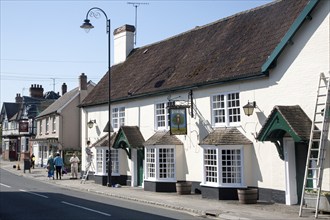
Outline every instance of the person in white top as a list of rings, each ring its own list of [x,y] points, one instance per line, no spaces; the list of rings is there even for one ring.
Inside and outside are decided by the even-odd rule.
[[[87,163],[91,162],[93,157],[93,153],[91,149],[93,147],[90,145],[90,141],[87,141],[87,145],[85,149],[86,155],[86,159]]]
[[[70,179],[77,179],[78,175],[78,165],[80,161],[78,157],[77,157],[75,153],[74,153],[72,157],[70,158],[71,168],[71,172],[72,178]]]

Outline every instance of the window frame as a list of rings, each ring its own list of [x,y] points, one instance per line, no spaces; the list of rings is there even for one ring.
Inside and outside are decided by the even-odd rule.
[[[56,131],[56,116],[54,115],[50,118],[52,118],[52,132],[55,133]]]
[[[164,182],[176,182],[176,171],[177,173],[176,164],[177,164],[176,159],[176,146],[174,145],[156,145],[154,146],[145,146],[145,156],[146,154],[145,163],[145,172],[144,179],[145,181]],[[171,152],[172,156],[173,157],[168,159],[174,159],[168,163],[174,167],[170,168],[164,168],[168,170],[169,170],[173,169],[171,173],[170,171],[171,177],[161,178],[160,176],[161,172],[160,165],[160,158],[161,160],[160,153],[160,149],[164,149],[169,150],[167,149],[174,150]],[[154,150],[154,163],[150,162],[148,157],[149,153],[148,150]],[[154,176],[150,176],[149,170],[150,165],[154,165],[151,167],[154,168]],[[165,163],[168,161],[164,161]]]
[[[46,125],[45,132],[47,135],[49,132],[49,125],[50,117],[46,117],[46,120],[45,127]]]
[[[202,145],[203,151],[203,177],[201,185],[213,187],[245,187],[244,170],[244,149],[243,145],[224,145],[220,146],[210,145],[204,145],[203,147]],[[237,175],[237,171],[238,170],[234,169],[233,176],[232,180],[233,179],[237,180],[238,178],[241,182],[236,182],[234,181],[230,183],[228,183],[224,182],[224,174],[223,169],[227,166],[223,166],[222,153],[223,150],[235,150],[233,151],[240,150],[239,155],[240,159],[239,162],[240,164],[238,165],[234,163],[233,168],[239,167],[239,176],[234,177],[235,172]],[[213,182],[209,181],[207,181],[207,176],[206,172],[207,172],[205,160],[205,150],[215,150],[216,152],[216,166],[215,166],[217,170],[217,181]],[[233,156],[230,158],[234,160],[232,161],[237,161],[237,158],[233,158]]]
[[[125,125],[126,111],[126,110],[125,106],[122,106],[118,107],[112,108],[111,115],[112,126],[115,131],[119,130],[120,127],[124,125]]]
[[[40,120],[39,123],[39,134],[42,135],[43,133],[43,125],[42,121],[44,120]]]
[[[229,127],[237,126],[241,125],[241,109],[240,92],[236,91],[231,92],[213,94],[210,98],[211,113],[212,125],[214,127]],[[220,117],[221,115],[220,113],[219,116],[215,114],[215,111],[223,111],[223,117],[222,115],[224,121],[220,122],[216,122],[216,116]],[[236,120],[238,121],[230,122],[230,121],[230,117],[240,117]],[[219,96],[223,96],[223,100],[213,100]],[[233,95],[236,97],[238,94],[238,99],[231,99],[229,98]],[[239,106],[235,105],[235,101],[238,101]],[[214,107],[216,106],[218,102],[219,107]],[[231,114],[230,113],[230,112],[236,112]],[[219,102],[223,102],[224,103],[219,103]],[[234,104],[234,107],[231,105]],[[223,104],[223,106],[220,105]]]
[[[108,175],[108,147],[102,146],[98,147],[96,147],[95,168],[95,175]],[[112,161],[111,159],[112,165],[112,172],[111,176],[119,176],[120,174],[119,166],[120,162],[119,156],[120,152],[119,149],[117,149],[111,148],[111,155]],[[117,152],[114,154],[116,155],[114,158],[113,153],[113,152]],[[115,162],[115,166],[114,168],[114,164]]]
[[[155,103],[154,108],[154,112],[155,130],[169,130],[169,126],[170,126],[169,122],[170,118],[169,110],[167,104],[167,102],[158,102],[160,103]],[[158,121],[159,123],[158,117],[160,116],[164,116],[165,119],[164,120],[165,125],[163,126],[158,126]],[[156,107],[159,105],[164,105],[164,109],[163,107],[165,113],[161,114],[157,114],[157,112],[159,108]]]

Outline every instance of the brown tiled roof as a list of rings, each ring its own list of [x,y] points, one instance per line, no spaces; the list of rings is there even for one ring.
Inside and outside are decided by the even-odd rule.
[[[108,146],[108,134],[106,134],[97,141],[90,146],[93,147],[97,147],[104,146]],[[115,136],[116,138],[117,133],[113,133],[113,135],[112,133],[110,137],[111,141],[111,148],[114,142]]]
[[[138,126],[121,126],[116,137],[114,141],[115,145],[119,144],[119,138],[123,136],[122,135],[126,138],[127,144],[132,148],[142,148],[143,146],[144,141],[145,141],[140,131]],[[117,147],[119,146],[114,146]]]
[[[207,136],[203,139],[200,145],[249,145],[253,143],[235,127],[231,127],[229,128],[217,128]]]
[[[168,131],[158,131],[152,136],[143,144],[144,146],[159,145],[183,145],[183,143],[174,135],[170,135],[170,132]]]
[[[264,133],[266,128],[267,130],[275,114],[278,112],[282,115],[287,124],[296,135],[300,137],[300,138],[305,141],[310,139],[309,138],[311,130],[312,122],[311,120],[301,108],[298,104],[294,106],[275,106],[265,123],[259,132],[257,137],[258,141]]]
[[[304,8],[309,0],[279,0],[258,8],[240,13],[204,26],[198,27],[189,31],[165,40],[133,50],[125,62],[112,67],[111,72],[111,100],[113,101],[137,97],[150,94],[158,94],[163,92],[221,83],[266,75],[261,72],[261,67],[281,40],[299,14]],[[83,102],[81,106],[104,104],[108,102],[108,74],[106,74]]]

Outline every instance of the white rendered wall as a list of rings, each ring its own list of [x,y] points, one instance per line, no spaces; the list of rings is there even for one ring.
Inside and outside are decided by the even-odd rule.
[[[262,143],[254,139],[275,105],[299,105],[311,119],[313,115],[318,78],[321,72],[329,73],[329,47],[329,1],[321,1],[317,7],[318,14],[312,14],[313,19],[305,22],[293,39],[294,45],[287,45],[277,61],[277,66],[270,71],[269,77],[247,81],[221,85],[211,88],[197,89],[193,91],[194,102],[204,118],[211,123],[211,96],[217,94],[226,92],[240,92],[240,101],[242,107],[249,101],[256,101],[258,107],[253,115],[249,117],[245,116],[241,108],[241,126],[237,128],[249,139],[253,142],[253,147],[244,146],[245,183],[249,186],[256,186],[281,190],[285,191],[285,164],[279,157],[275,145],[269,142]],[[202,149],[199,145],[200,141],[208,134],[200,122],[200,118],[196,115],[192,118],[187,113],[188,135],[177,136],[184,144],[184,154],[185,162],[177,162],[181,166],[187,166],[187,171],[182,167],[178,169],[178,177],[193,181],[202,181],[202,175],[203,169],[202,165],[203,153]],[[188,91],[178,93],[172,93],[156,97],[149,97],[124,103],[117,103],[111,107],[125,106],[125,124],[131,126],[138,126],[146,141],[155,133],[154,108],[156,103],[167,102],[167,96],[176,97],[180,96],[180,99],[188,101]],[[103,135],[102,131],[108,120],[107,106],[99,106],[88,109],[88,116],[83,117],[82,128],[85,134],[83,144],[88,139],[93,143]],[[325,189],[330,187],[330,167],[329,156],[327,156],[323,187]],[[95,130],[88,130],[88,138],[85,126],[89,119],[96,119],[101,132],[99,133]],[[129,168],[131,163],[127,163]]]

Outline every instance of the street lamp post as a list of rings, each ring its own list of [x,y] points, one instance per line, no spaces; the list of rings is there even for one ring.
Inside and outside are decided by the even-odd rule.
[[[111,99],[111,75],[110,70],[111,72],[110,63],[111,58],[110,55],[110,20],[107,16],[105,12],[101,9],[97,7],[94,7],[90,9],[89,10],[86,15],[86,19],[84,21],[83,25],[79,26],[82,28],[87,32],[94,27],[90,22],[91,21],[87,18],[90,17],[99,18],[101,14],[102,13],[103,13],[106,19],[106,32],[108,36],[108,151],[109,149],[108,156],[108,175],[107,186],[110,187],[112,186],[111,176],[112,172],[111,151]]]

